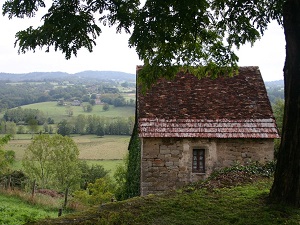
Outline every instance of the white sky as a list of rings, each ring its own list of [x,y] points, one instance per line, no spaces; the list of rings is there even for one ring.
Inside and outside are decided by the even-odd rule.
[[[135,74],[136,65],[142,64],[134,50],[128,47],[128,42],[129,35],[125,34],[116,34],[115,29],[105,28],[100,36],[97,40],[97,46],[94,47],[94,51],[90,53],[86,50],[80,50],[77,57],[73,57],[69,60],[65,60],[64,55],[60,52],[54,52],[54,50],[50,50],[50,53],[45,53],[44,50],[38,50],[34,53],[30,52],[18,55],[17,48],[14,48],[15,34],[17,31],[25,29],[31,25],[38,26],[38,18],[30,19],[20,19],[14,18],[10,20],[6,17],[2,17],[2,11],[0,8],[0,28],[1,32],[0,39],[0,72],[13,73],[42,72],[51,72],[58,71],[70,73],[74,73],[88,70],[111,71],[120,71]],[[285,43],[283,31],[275,22],[270,24],[269,28],[266,32],[262,39],[255,43],[253,47],[249,45],[242,46],[237,54],[240,59],[239,66],[259,66],[264,80],[267,81],[283,79],[283,68],[285,56]]]

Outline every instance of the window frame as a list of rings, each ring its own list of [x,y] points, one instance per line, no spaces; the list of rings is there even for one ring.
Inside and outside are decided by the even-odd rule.
[[[195,173],[205,173],[205,149],[203,148],[193,148],[192,155],[192,172]],[[196,151],[196,160],[195,160],[194,156]],[[195,162],[196,162],[196,168],[194,168]]]

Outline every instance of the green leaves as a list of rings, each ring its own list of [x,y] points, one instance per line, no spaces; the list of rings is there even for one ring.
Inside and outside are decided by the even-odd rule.
[[[79,4],[79,2],[65,1],[61,2],[55,1],[49,9],[48,13],[43,16],[44,21],[43,25],[35,29],[31,27],[16,34],[16,39],[15,45],[19,44],[19,53],[24,53],[29,50],[35,51],[36,48],[46,46],[46,52],[50,52],[50,47],[53,46],[55,51],[60,50],[65,54],[66,59],[70,59],[72,55],[77,55],[77,51],[82,47],[87,48],[91,53],[95,44],[96,46],[95,39],[101,34],[101,29],[96,25],[94,17],[91,12],[84,10]]]
[[[14,162],[15,156],[15,152],[13,151],[7,151],[3,150],[3,146],[9,142],[11,138],[11,136],[9,135],[5,135],[5,136],[0,138],[0,175],[7,173],[10,169],[10,165]]]
[[[64,137],[60,135],[56,135],[52,136],[48,135],[37,135],[33,140],[26,150],[24,156],[22,163],[25,172],[32,180],[36,180],[40,187],[55,187],[59,189],[69,188],[74,185],[79,184],[80,178],[80,172],[78,156],[79,156],[79,151],[76,145],[72,139],[68,137]]]
[[[233,49],[248,42],[252,44],[263,35],[270,21],[275,19],[282,25],[282,11],[284,0],[188,0],[184,1],[178,0],[166,0],[162,1],[152,0],[146,0],[145,4],[141,6],[139,0],[53,0],[52,5],[46,14],[42,17],[43,25],[35,29],[31,27],[16,34],[16,45],[19,45],[19,53],[24,53],[30,50],[34,50],[38,47],[46,47],[47,53],[52,45],[55,51],[60,50],[65,54],[66,59],[70,59],[72,55],[77,55],[77,51],[83,47],[91,52],[96,44],[95,40],[101,33],[101,29],[96,20],[98,19],[100,24],[106,26],[116,25],[117,32],[125,31],[132,34],[129,40],[129,46],[135,48],[141,60],[144,60],[144,67],[138,79],[148,87],[160,77],[172,78],[178,70],[189,71],[199,68],[196,72],[198,77],[215,76],[219,73],[225,73],[234,74],[237,69],[238,58],[235,54]],[[12,17],[34,16],[34,12],[45,5],[42,0],[6,0],[3,6],[4,13]]]
[[[123,29],[128,32],[133,20],[133,16],[140,1],[136,0],[117,1],[115,0],[89,0],[85,1],[77,0],[54,0],[48,11],[42,18],[43,24],[35,29],[31,25],[25,30],[17,32],[16,37],[15,46],[19,46],[18,53],[25,53],[28,51],[34,51],[38,48],[46,47],[48,53],[53,45],[55,51],[62,51],[66,59],[70,59],[73,55],[77,56],[78,49],[85,48],[91,53],[96,44],[95,40],[101,33],[101,28],[96,22],[97,17],[94,12],[99,12],[99,22],[110,26],[116,24],[118,33]],[[7,0],[3,6],[3,15],[8,14],[9,18],[16,17],[22,18],[25,16],[30,17],[34,16],[39,7],[45,7],[43,0]]]
[[[3,5],[2,10],[3,8],[3,15],[8,14],[8,16],[11,20],[12,17],[15,17],[24,18],[24,16],[28,17],[32,17],[35,16],[35,12],[41,7],[45,7],[45,4],[43,0],[7,0]]]
[[[140,58],[144,60],[144,66],[139,75],[139,82],[148,87],[160,76],[168,78],[172,78],[179,70],[186,71],[194,70],[198,67],[206,67],[205,70],[201,69],[195,71],[199,77],[206,77],[210,69],[210,73],[215,72],[215,68],[220,67],[220,71],[224,69],[232,74],[236,70],[238,58],[231,48],[232,46],[226,44],[223,40],[224,31],[220,30],[220,27],[216,26],[217,21],[215,19],[209,1],[190,0],[185,2],[171,0],[162,2],[160,1],[148,0],[143,8],[141,9],[136,18],[132,35],[129,42],[132,47],[135,47]]]

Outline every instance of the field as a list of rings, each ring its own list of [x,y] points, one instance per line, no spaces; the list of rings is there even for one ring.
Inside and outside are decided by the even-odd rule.
[[[16,197],[3,195],[0,192],[0,203],[1,201],[0,210],[0,224],[6,225],[9,224],[22,224],[35,221],[39,219],[46,218],[52,218],[57,217],[57,209],[52,209],[42,208],[39,206],[34,206],[31,204],[29,204],[20,199]]]
[[[78,116],[79,114],[90,115],[97,115],[97,116],[113,118],[119,117],[123,117],[127,118],[131,116],[134,116],[135,108],[133,107],[115,107],[111,105],[110,106],[108,111],[104,111],[102,105],[97,105],[93,106],[93,110],[90,112],[84,112],[83,108],[80,106],[70,106],[73,111],[73,117],[74,117]],[[37,109],[43,112],[47,116],[45,117],[50,117],[57,123],[63,119],[70,120],[72,117],[69,117],[66,112],[67,108],[66,106],[58,106],[56,102],[42,102],[44,103],[39,103],[26,105],[22,106],[22,108],[35,109]]]
[[[98,137],[94,135],[85,135],[79,136],[72,136],[80,151],[79,158],[87,161],[89,165],[95,164],[102,165],[106,170],[110,170],[112,174],[115,170],[117,165],[123,162],[123,159],[127,153],[127,149],[130,138],[130,136],[121,136],[109,135],[102,137]],[[6,150],[11,150],[15,151],[16,157],[16,162],[14,166],[15,169],[21,169],[21,162],[24,152],[27,147],[31,142],[31,135],[16,135],[14,139],[9,142],[5,147]]]

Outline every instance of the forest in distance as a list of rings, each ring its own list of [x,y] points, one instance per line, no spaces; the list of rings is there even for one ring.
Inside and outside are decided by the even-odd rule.
[[[136,82],[136,78],[134,74],[111,71],[84,71],[75,74],[71,74],[60,72],[41,72],[18,74],[0,73],[0,113],[7,109],[35,103],[51,101],[57,101],[61,99],[74,101],[74,99],[79,100],[82,102],[89,102],[93,93],[110,93],[115,92],[116,95],[119,91],[116,87],[123,83],[124,88],[135,88]],[[271,104],[275,103],[276,99],[284,99],[284,87],[283,80],[279,80],[277,81],[267,81],[265,84]]]
[[[53,73],[40,73],[16,74],[9,76],[0,74],[0,120],[1,133],[6,134],[18,134],[42,132],[43,133],[78,134],[96,134],[97,136],[110,135],[130,135],[133,127],[135,102],[136,82],[134,75],[120,72],[106,71],[87,71],[71,75],[59,72]],[[267,93],[274,111],[275,116],[280,129],[281,129],[281,119],[284,94],[284,87],[283,80],[273,81],[265,82]],[[103,118],[111,115],[115,115],[111,118]],[[3,79],[10,77],[10,80]]]
[[[135,81],[135,74],[125,73],[126,72],[110,71],[83,71],[77,73],[71,74],[63,72],[42,72],[20,73],[6,73],[0,72],[0,80],[4,80],[12,82],[25,81],[56,81],[67,80],[71,81],[86,80],[86,79],[93,80],[125,80],[131,82],[131,81]]]

